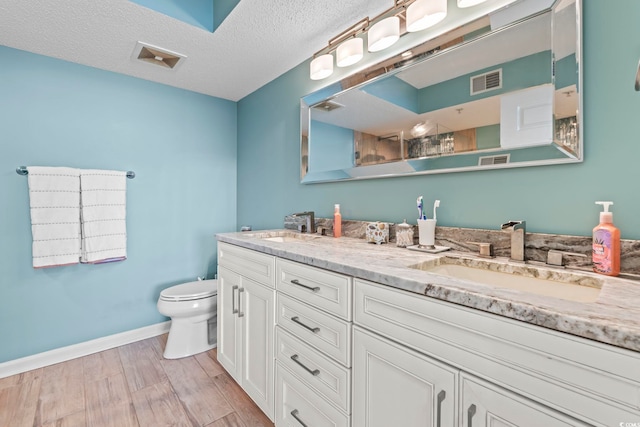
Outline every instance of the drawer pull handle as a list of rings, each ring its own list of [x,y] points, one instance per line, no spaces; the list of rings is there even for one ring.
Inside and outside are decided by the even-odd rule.
[[[298,316],[295,316],[290,319],[294,322],[302,326],[308,330],[314,333],[318,333],[320,330],[320,328],[318,327],[311,327],[305,324],[299,320]]]
[[[304,427],[308,427],[307,424],[302,421],[298,416],[299,412],[297,409],[294,409],[290,414],[295,418],[298,423]]]
[[[236,301],[235,294],[239,287],[237,285],[233,285],[235,286],[232,286],[232,314],[236,314],[240,311],[236,308]]]
[[[240,312],[241,304],[241,295],[239,295],[245,291],[245,289],[244,288],[240,288],[238,291],[238,317],[244,317],[245,313],[244,314],[241,310]]]
[[[312,370],[305,365],[301,362],[299,361],[299,357],[296,353],[290,357],[295,363],[296,363],[309,373],[314,376],[320,375],[320,371],[317,369]]]
[[[472,427],[472,419],[476,412],[476,408],[475,404],[472,404],[468,409],[467,413],[468,421],[468,427]]]
[[[436,427],[441,427],[441,415],[442,403],[445,399],[447,393],[443,390],[438,393],[437,398],[437,422]]]
[[[320,290],[320,287],[312,287],[301,283],[296,279],[292,279],[291,282],[292,284],[305,288],[314,292],[316,292]]]

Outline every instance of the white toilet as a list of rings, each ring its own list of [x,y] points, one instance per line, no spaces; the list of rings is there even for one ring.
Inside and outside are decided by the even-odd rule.
[[[171,318],[171,324],[167,342],[164,353],[164,359],[175,359],[190,356],[216,347],[217,280],[200,280],[174,286],[166,289],[161,292],[157,305],[159,312],[164,315]]]

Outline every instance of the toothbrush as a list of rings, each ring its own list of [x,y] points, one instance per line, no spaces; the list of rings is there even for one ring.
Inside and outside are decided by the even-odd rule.
[[[437,218],[436,217],[436,208],[440,206],[440,200],[435,200],[433,210],[433,216],[434,222]]]
[[[420,195],[417,199],[417,206],[419,214],[418,220],[419,219],[426,219],[426,215],[423,215],[423,197],[421,196]]]

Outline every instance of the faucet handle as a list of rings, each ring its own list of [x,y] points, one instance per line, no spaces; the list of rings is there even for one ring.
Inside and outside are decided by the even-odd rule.
[[[466,243],[477,245],[479,246],[479,255],[480,257],[489,258],[493,258],[494,256],[493,251],[493,247],[492,243],[482,242],[475,242],[469,241]]]
[[[526,221],[520,220],[511,220],[501,225],[501,229],[507,229],[511,228],[515,226],[520,226],[515,228],[524,228],[526,225]]]
[[[564,266],[563,259],[563,255],[582,257],[587,258],[588,256],[584,254],[556,250],[551,248],[548,252],[546,264],[556,266]]]

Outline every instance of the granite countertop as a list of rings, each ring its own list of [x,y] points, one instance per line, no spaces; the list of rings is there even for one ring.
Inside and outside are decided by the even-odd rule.
[[[580,272],[581,276],[595,279],[602,287],[595,302],[579,302],[522,291],[481,284],[431,273],[409,267],[432,260],[436,261],[441,257],[461,256],[472,259],[469,255],[452,252],[433,254],[413,251],[390,244],[379,245],[367,243],[365,239],[321,237],[310,239],[291,239],[285,242],[267,241],[264,237],[282,235],[286,230],[263,230],[259,231],[217,234],[217,240],[224,242],[385,285],[536,325],[640,352],[640,281],[603,276],[588,272]],[[567,273],[568,269],[535,266],[552,274]],[[495,258],[494,262],[510,264],[506,259]]]

